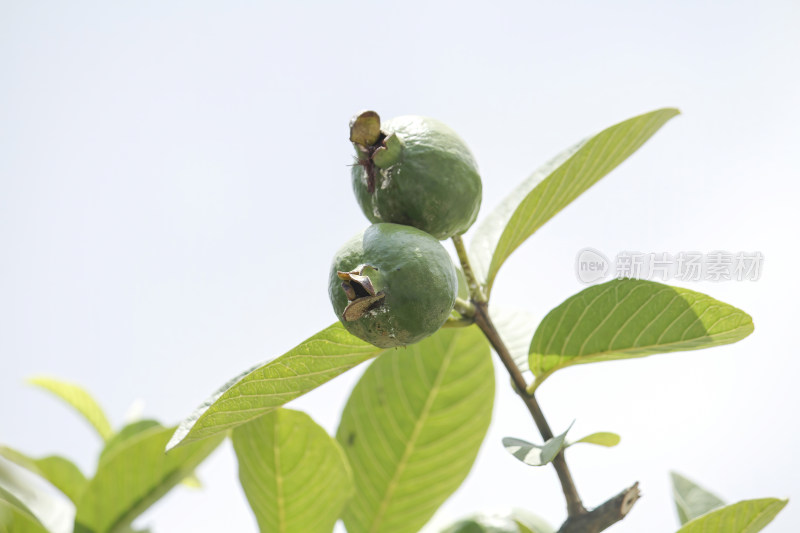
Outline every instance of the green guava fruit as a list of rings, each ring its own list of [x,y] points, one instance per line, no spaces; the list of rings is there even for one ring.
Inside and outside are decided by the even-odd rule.
[[[373,223],[386,222],[415,226],[441,240],[464,233],[475,222],[481,203],[482,185],[474,158],[464,141],[449,127],[434,119],[418,116],[401,116],[382,123],[375,111],[365,111],[353,118],[350,127],[350,139],[356,149],[357,161],[352,168],[352,182],[357,200],[366,217]]]
[[[381,348],[404,346],[415,343],[437,331],[447,319],[454,306],[458,284],[456,270],[448,253],[434,237],[413,227],[387,223],[372,225],[345,243],[333,259],[329,280],[329,295],[335,312],[347,330],[356,336]]]

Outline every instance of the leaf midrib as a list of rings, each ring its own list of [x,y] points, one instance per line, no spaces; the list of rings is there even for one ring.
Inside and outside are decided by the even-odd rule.
[[[633,346],[626,348],[610,350],[606,350],[589,354],[584,354],[571,356],[562,354],[536,354],[543,358],[549,355],[557,355],[559,358],[564,357],[569,357],[570,364],[563,366],[559,365],[547,371],[540,376],[537,376],[536,381],[542,381],[548,376],[559,369],[577,364],[582,364],[574,361],[591,358],[601,357],[612,354],[625,354],[638,351],[662,347],[668,347],[685,343],[699,342],[705,339],[713,340],[720,336],[728,336],[737,332],[743,329],[752,329],[752,323],[741,325],[717,335],[709,335],[689,340],[683,339],[674,342],[653,344],[638,346]],[[715,346],[714,343],[704,347],[710,347]],[[698,349],[703,348],[703,346],[699,346]]]
[[[759,512],[754,516],[752,520],[748,523],[746,528],[742,533],[754,533],[762,529],[767,523],[771,522],[771,518],[766,524],[761,525],[760,522],[765,515],[772,514],[772,510],[776,505],[780,505],[782,510],[783,506],[780,500],[779,501],[771,503],[766,506]],[[762,526],[757,529],[753,529],[753,525],[754,526]],[[775,512],[773,518],[778,514]]]
[[[166,476],[126,509],[116,518],[108,530],[109,533],[121,533],[140,515],[168,492],[183,479],[192,473],[192,469],[178,468]]]
[[[378,511],[369,529],[369,533],[377,533],[381,522],[399,482],[399,479],[407,465],[409,459],[414,450],[421,431],[432,407],[434,401],[439,391],[444,376],[448,367],[457,343],[454,339],[448,347],[442,364],[439,368],[430,392],[422,411],[416,423],[403,455],[388,486]]]
[[[275,415],[275,421],[272,428],[273,434],[273,440],[275,444],[273,447],[273,454],[276,476],[276,496],[278,511],[278,526],[281,533],[285,533],[286,529],[285,502],[285,496],[283,486],[283,473],[281,468],[279,436],[280,430],[280,424],[279,417]]]

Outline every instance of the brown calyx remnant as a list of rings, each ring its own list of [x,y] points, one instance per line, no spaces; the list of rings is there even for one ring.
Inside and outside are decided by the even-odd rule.
[[[373,156],[376,151],[381,148],[385,149],[384,140],[387,135],[380,130],[380,117],[375,111],[364,111],[353,118],[350,123],[350,141],[354,143],[359,153],[356,164],[363,166],[367,175],[367,191],[371,194],[375,192],[376,165],[373,160]]]
[[[344,321],[354,321],[362,317],[368,312],[380,306],[383,302],[386,294],[382,291],[376,293],[375,289],[370,278],[362,273],[367,268],[378,269],[369,265],[364,264],[356,267],[355,270],[348,272],[337,271],[337,276],[343,280],[341,285],[349,301],[342,314]]]

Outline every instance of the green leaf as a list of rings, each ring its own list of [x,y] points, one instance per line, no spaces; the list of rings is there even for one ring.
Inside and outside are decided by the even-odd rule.
[[[536,378],[532,391],[554,371],[577,364],[642,357],[654,354],[699,349],[732,343],[742,339],[753,331],[752,318],[745,312],[700,293],[645,280],[618,279],[590,287],[569,298],[545,316],[534,335],[530,348],[529,365]]]
[[[772,521],[777,514],[784,508],[788,501],[772,498],[746,500],[710,512],[692,520],[681,527],[677,533],[755,533],[761,530]]]
[[[283,533],[330,533],[346,502],[353,494],[353,481],[349,465],[340,445],[305,413],[284,409],[277,409],[264,416],[236,428],[233,432],[233,444],[239,463],[239,478],[251,507],[256,517],[261,531],[279,531]]]
[[[50,456],[39,459],[33,459],[18,451],[8,447],[0,446],[0,455],[47,480],[69,498],[73,503],[77,502],[87,483],[86,478],[77,466],[69,460],[60,456]]]
[[[528,527],[524,524],[519,521],[515,521],[520,533],[541,533],[539,532],[553,533],[552,528],[546,529],[534,530]]]
[[[490,317],[515,362],[522,372],[528,371],[528,353],[530,344],[537,322],[532,314],[522,309],[490,305]]]
[[[11,527],[11,531],[40,531],[39,526],[44,530],[56,533],[65,533],[71,530],[71,518],[74,513],[74,506],[59,495],[49,483],[29,469],[2,455],[0,459],[0,503],[0,516],[0,527],[0,532],[5,531],[3,525]],[[14,528],[8,524],[13,522]]]
[[[28,380],[28,382],[49,391],[70,405],[88,421],[98,433],[104,441],[109,439],[113,435],[113,431],[109,422],[105,414],[100,406],[88,392],[78,385],[46,377],[35,377]]]
[[[26,505],[11,493],[0,486],[0,532],[5,533],[48,533],[48,531]]]
[[[192,473],[195,468],[224,440],[224,435],[202,442],[184,446],[165,454],[164,448],[175,428],[164,428],[155,426],[138,433],[119,444],[100,460],[95,477],[91,479],[78,503],[75,521],[75,533],[103,533],[120,531],[171,489]]]
[[[470,297],[469,292],[469,288],[463,271],[461,267],[456,267],[456,271],[458,284],[457,293],[457,297],[468,301]]]
[[[130,423],[125,426],[108,441],[101,452],[100,461],[102,461],[104,456],[110,453],[130,438],[144,431],[154,427],[163,427],[158,421],[151,419],[142,419]],[[187,488],[198,489],[202,488],[202,483],[193,472],[180,483]]]
[[[133,422],[126,425],[117,433],[113,437],[107,441],[103,449],[101,450],[100,461],[106,456],[126,441],[142,432],[155,427],[163,427],[158,421],[150,419],[145,419]]]
[[[440,533],[554,533],[554,529],[543,519],[523,509],[513,508],[495,512],[481,512],[460,521],[445,529]]]
[[[542,466],[551,462],[566,445],[565,440],[567,434],[572,425],[571,423],[566,431],[559,435],[547,440],[543,446],[537,445],[524,440],[511,437],[505,437],[502,441],[506,450],[516,458],[526,464],[533,466]]]
[[[187,488],[199,490],[203,488],[203,484],[199,477],[194,473],[192,473],[181,481],[181,485]]]
[[[613,447],[619,444],[621,437],[617,434],[609,432],[597,432],[586,436],[576,441],[567,443],[567,446],[570,446],[581,443],[585,443],[608,447]]]
[[[347,332],[339,322],[313,336],[285,354],[241,374],[228,382],[197,409],[192,415],[182,422],[169,442],[167,450],[180,444],[195,441],[215,435],[259,417],[304,394],[357,365],[380,354],[383,350],[359,339]]]
[[[649,138],[669,120],[680,113],[677,109],[664,108],[632,118],[609,128],[579,143],[556,157],[538,170],[513,191],[479,226],[471,243],[471,260],[477,276],[484,282],[489,293],[499,269],[511,253],[546,222],[640,148]]]
[[[385,353],[368,368],[350,395],[337,434],[353,469],[356,492],[342,516],[348,532],[416,533],[469,473],[489,425],[494,395],[494,375],[489,345],[476,326],[466,328],[444,329],[415,345]]]
[[[700,516],[725,505],[724,501],[719,498],[715,495],[686,478],[675,472],[670,472],[673,489],[673,495],[679,519],[682,525]]]

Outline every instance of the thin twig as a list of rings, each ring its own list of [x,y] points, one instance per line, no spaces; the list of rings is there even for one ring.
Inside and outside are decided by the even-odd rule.
[[[519,369],[498,333],[489,316],[486,303],[476,304],[475,322],[484,333],[503,363],[510,375],[517,392],[527,406],[542,437],[546,441],[553,438],[553,434],[535,396],[527,393],[527,384]],[[558,476],[567,504],[568,517],[575,517],[588,513],[583,505],[565,459],[563,449],[552,462]]]
[[[558,531],[558,533],[599,533],[624,518],[632,508],[641,495],[637,483],[635,484],[586,514],[568,518]]]
[[[474,314],[471,318],[487,338],[508,372],[515,390],[527,407],[542,437],[546,441],[553,438],[553,434],[533,392],[528,392],[528,385],[520,370],[491,320],[488,311],[488,300],[471,267],[467,253],[460,236],[454,236],[453,240],[470,290],[471,302],[474,307]],[[599,533],[625,517],[640,496],[638,482],[590,512],[584,507],[568,467],[563,450],[551,461],[560,481],[567,505],[568,517],[557,533]]]

